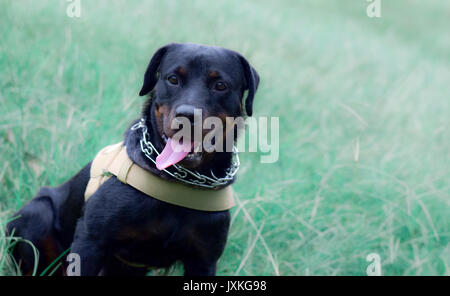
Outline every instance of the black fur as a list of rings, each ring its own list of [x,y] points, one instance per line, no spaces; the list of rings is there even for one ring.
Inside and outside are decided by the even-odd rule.
[[[30,202],[14,215],[15,219],[7,225],[7,232],[31,241],[40,250],[38,273],[45,269],[57,256],[70,247],[72,252],[81,255],[81,275],[145,275],[149,269],[142,267],[131,267],[122,261],[134,262],[153,267],[166,268],[178,261],[183,263],[186,275],[215,275],[217,261],[225,248],[230,219],[229,211],[209,212],[194,210],[169,204],[147,196],[113,177],[106,182],[84,204],[84,192],[89,178],[90,162],[74,177],[59,187],[53,188],[44,187]],[[151,94],[141,113],[150,131],[151,140],[159,151],[163,149],[160,131],[155,115],[159,106],[164,105],[172,110],[181,104],[189,104],[203,109],[207,115],[225,114],[234,117],[243,115],[243,92],[248,89],[248,96],[245,103],[247,115],[251,115],[254,95],[259,82],[257,73],[242,56],[235,52],[221,48],[191,44],[170,44],[158,50],[152,58],[145,74],[141,95]],[[170,175],[158,170],[141,152],[139,144],[141,133],[127,128],[124,141],[130,158],[141,167],[172,182]],[[203,173],[213,170],[219,176],[230,166],[231,152],[216,152],[210,158],[201,162],[196,169]],[[13,255],[20,264],[23,274],[30,274],[34,263],[32,248],[23,242],[14,246]],[[184,68],[185,74],[177,88],[167,84],[167,75],[180,65]],[[204,77],[211,70],[219,72],[219,78],[224,80],[229,88],[225,91],[216,91],[210,87],[216,78]],[[60,274],[64,274],[64,266],[60,270]]]

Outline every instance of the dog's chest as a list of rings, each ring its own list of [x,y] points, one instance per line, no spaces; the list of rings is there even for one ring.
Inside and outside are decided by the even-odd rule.
[[[149,268],[156,267],[154,268],[168,267],[180,259],[182,253],[182,233],[173,229],[169,230],[163,231],[143,231],[135,230],[132,237],[120,241],[111,255],[123,263],[130,266],[145,266]]]

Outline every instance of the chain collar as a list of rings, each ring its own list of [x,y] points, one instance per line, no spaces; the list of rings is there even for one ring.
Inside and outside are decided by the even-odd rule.
[[[239,169],[240,163],[236,146],[233,146],[233,158],[231,166],[227,168],[225,177],[219,178],[215,176],[212,170],[210,170],[210,176],[207,176],[183,167],[180,165],[175,164],[170,167],[173,171],[173,173],[167,169],[162,170],[174,178],[184,183],[201,187],[211,189],[216,189],[220,186],[226,185],[228,182],[232,181],[234,177]],[[143,118],[131,127],[131,130],[135,130],[142,129],[142,135],[140,141],[141,150],[147,158],[155,164],[156,164],[156,158],[160,153],[155,149],[154,145],[150,142],[149,137],[148,129]]]

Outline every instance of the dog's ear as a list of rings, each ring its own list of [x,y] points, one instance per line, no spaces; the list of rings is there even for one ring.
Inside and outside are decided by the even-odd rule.
[[[151,59],[148,66],[144,76],[144,80],[142,88],[140,91],[139,96],[143,96],[149,93],[155,86],[157,82],[158,78],[158,72],[161,61],[165,54],[167,53],[168,49],[174,46],[174,44],[169,44],[157,50]]]
[[[257,72],[256,71],[243,56],[239,55],[239,58],[243,67],[246,83],[244,90],[248,90],[248,94],[246,99],[245,100],[245,108],[247,116],[252,116],[253,109],[253,105],[254,97],[258,87],[259,83],[259,76]]]

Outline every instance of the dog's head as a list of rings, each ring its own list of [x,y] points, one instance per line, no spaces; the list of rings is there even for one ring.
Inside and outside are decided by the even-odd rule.
[[[190,150],[187,154],[178,154],[168,148],[168,142],[174,142],[172,138],[180,128],[180,123],[185,123],[188,119],[192,133],[191,139],[195,138],[194,129],[201,130],[200,134],[204,136],[211,131],[211,127],[207,128],[203,125],[204,121],[211,117],[216,117],[222,121],[225,135],[225,129],[230,129],[226,122],[226,117],[251,116],[254,97],[259,83],[259,75],[243,56],[233,51],[218,47],[193,44],[177,44],[173,43],[163,47],[156,51],[150,61],[144,77],[144,81],[140,94],[142,96],[152,92],[150,105],[144,110],[146,118],[151,118],[156,127],[158,138],[164,148],[163,154],[165,159],[160,163],[165,163],[164,167],[180,161],[183,166],[193,169],[212,157],[215,152],[198,151],[197,143],[186,143],[180,142],[180,144]],[[243,97],[246,90],[248,91],[246,98]]]

